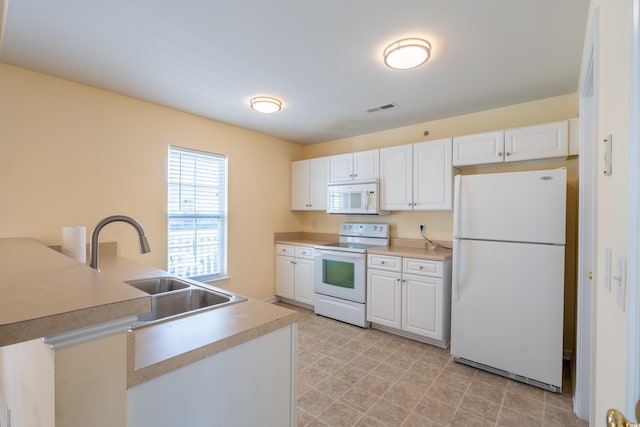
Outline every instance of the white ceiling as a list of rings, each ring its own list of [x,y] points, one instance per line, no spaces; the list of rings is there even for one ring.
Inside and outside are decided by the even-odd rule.
[[[574,92],[577,88],[589,0],[159,0],[4,0],[6,12],[0,49],[0,61],[156,103],[300,143],[308,144],[389,129]],[[382,51],[391,41],[408,36],[422,36],[432,43],[432,57],[424,66],[413,70],[396,71],[383,66]],[[262,115],[248,108],[248,100],[255,95],[274,95],[285,102],[281,113]],[[367,114],[366,108],[395,102],[399,107]]]

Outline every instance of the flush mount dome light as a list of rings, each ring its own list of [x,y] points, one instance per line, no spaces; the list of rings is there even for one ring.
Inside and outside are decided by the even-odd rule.
[[[425,63],[430,57],[431,46],[429,42],[423,39],[415,38],[407,38],[393,42],[385,49],[383,54],[385,64],[391,68],[403,70],[415,68]]]
[[[268,114],[277,112],[281,110],[282,106],[282,101],[276,98],[270,97],[262,96],[260,97],[255,97],[250,100],[250,105],[253,110],[262,113]]]

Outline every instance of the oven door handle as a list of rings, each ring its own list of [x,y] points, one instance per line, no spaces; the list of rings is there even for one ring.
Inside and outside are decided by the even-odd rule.
[[[315,256],[329,256],[333,257],[356,258],[361,258],[367,254],[361,253],[356,253],[348,252],[333,250],[328,250],[314,249]]]

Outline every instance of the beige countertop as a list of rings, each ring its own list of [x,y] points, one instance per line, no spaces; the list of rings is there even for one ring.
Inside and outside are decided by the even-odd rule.
[[[426,249],[426,242],[422,239],[390,238],[391,245],[387,247],[379,247],[367,249],[367,254],[376,254],[417,258],[422,259],[441,261],[452,259],[452,250],[441,247],[432,250]],[[311,246],[330,243],[334,243],[339,241],[339,236],[330,234],[295,232],[288,233],[276,233],[274,236],[275,243],[303,246]],[[436,243],[451,247],[451,242],[441,241]]]
[[[337,234],[321,233],[295,232],[280,232],[274,234],[274,242],[277,244],[286,244],[302,246],[311,246],[331,243],[335,243],[339,241],[339,237]]]
[[[387,247],[379,247],[367,249],[367,254],[374,254],[407,257],[422,259],[440,261],[444,261],[452,258],[452,250],[439,247],[433,250],[426,249],[425,247],[399,246],[392,245]]]
[[[24,238],[0,239],[0,346],[4,346],[146,312],[150,310],[150,298],[147,294],[127,285],[114,275],[101,273],[33,240]]]
[[[307,246],[312,247],[316,245],[326,244],[333,243],[337,242],[337,240],[327,241],[327,240],[301,239],[289,239],[285,240],[279,240],[275,243],[280,244],[284,244],[300,246]]]
[[[167,272],[106,253],[101,254],[99,272],[31,239],[0,239],[0,347],[150,311],[151,299],[149,295],[126,284],[123,280],[170,275]],[[258,300],[249,300],[136,329],[128,333],[128,383],[130,387],[283,327],[298,322],[297,312]]]

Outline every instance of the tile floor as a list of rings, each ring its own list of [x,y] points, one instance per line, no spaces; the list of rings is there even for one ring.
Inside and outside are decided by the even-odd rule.
[[[569,379],[563,384],[564,394],[551,393],[453,362],[448,351],[373,329],[363,329],[319,316],[308,310],[282,303],[277,303],[301,312],[298,339],[298,426],[369,426],[510,426],[517,427],[540,426],[588,426],[573,415]]]

